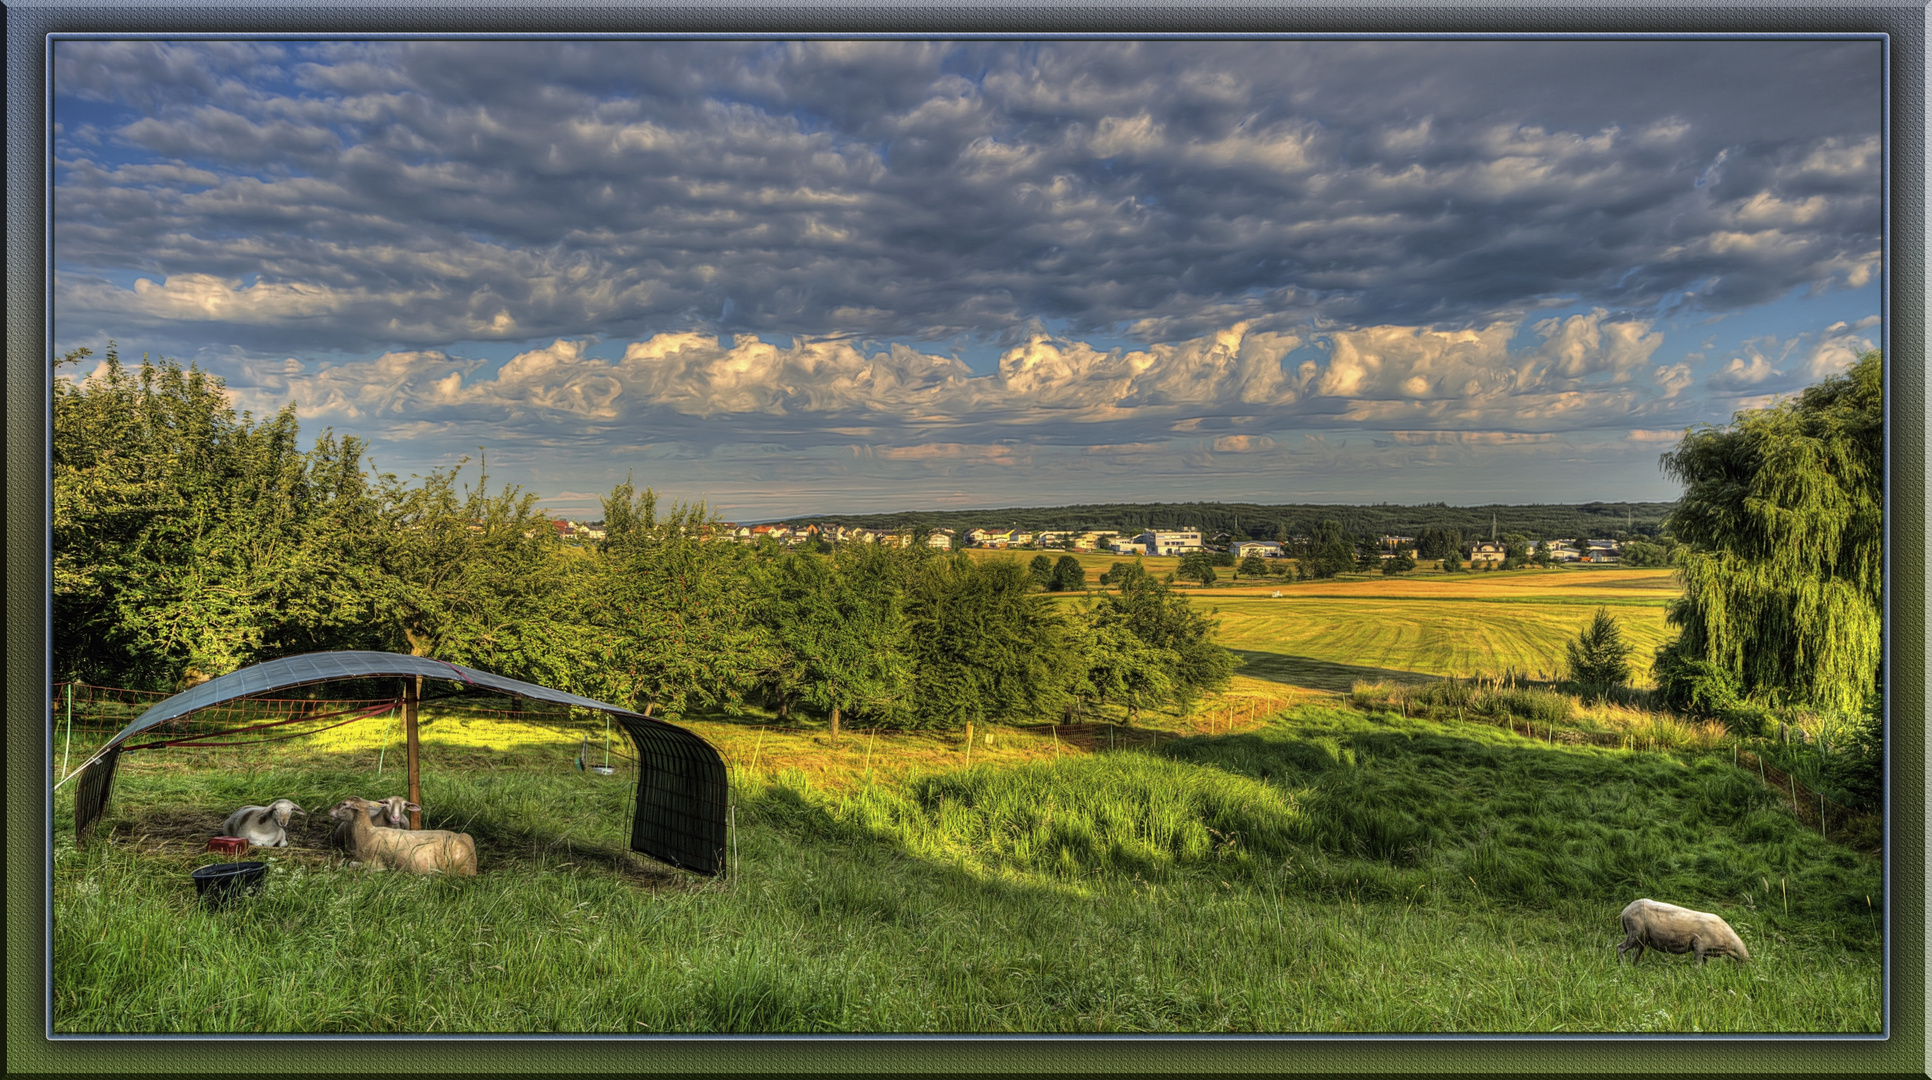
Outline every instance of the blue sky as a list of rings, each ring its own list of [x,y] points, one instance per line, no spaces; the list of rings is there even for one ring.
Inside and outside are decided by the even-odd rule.
[[[817,512],[1115,501],[1557,502],[1675,497],[1656,460],[1685,429],[1798,390],[1880,343],[1882,55],[1877,41],[1368,41],[1092,42],[58,42],[55,46],[55,347],[172,355],[223,376],[240,406],[263,414],[293,401],[311,438],[327,428],[368,438],[376,467],[408,476],[488,450],[492,478],[540,492],[554,513],[596,517],[597,496],[625,477],[746,521]]]

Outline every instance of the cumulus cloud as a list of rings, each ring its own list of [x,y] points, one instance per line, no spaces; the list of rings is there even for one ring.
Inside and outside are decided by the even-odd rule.
[[[55,336],[58,348],[118,339],[202,358],[253,408],[294,401],[305,418],[383,435],[402,454],[493,444],[492,461],[676,461],[681,475],[750,492],[861,475],[957,503],[1021,464],[1069,477],[1196,490],[1229,454],[1257,477],[1351,477],[1356,498],[1376,470],[1454,470],[1510,453],[1546,466],[1571,446],[1607,461],[1671,426],[1844,369],[1878,332],[1841,303],[1828,329],[1694,355],[1666,346],[1673,328],[1803,296],[1825,305],[1872,286],[1881,268],[1880,46],[1870,41],[1674,41],[650,42],[59,42],[53,47]]]
[[[1520,320],[1551,295],[1625,312],[1667,301],[1726,311],[1822,281],[1860,288],[1875,270],[1879,223],[1876,45],[1856,42],[1484,42],[1050,42],[1023,49],[997,42],[575,42],[180,43],[71,41],[55,45],[54,106],[107,134],[112,150],[89,146],[64,123],[56,140],[56,245],[63,270],[109,279],[133,270],[157,282],[254,280],[335,298],[329,319],[285,302],[255,305],[250,339],[283,351],[304,342],[342,350],[492,337],[637,336],[666,330],[919,340],[992,339],[1033,318],[1155,342],[1183,340],[1246,320],[1256,332],[1292,330],[1303,321],[1479,327]],[[206,315],[125,289],[68,296],[75,314],[100,323]],[[1400,91],[1365,72],[1405,70]],[[1692,183],[1720,155],[1722,176]]]

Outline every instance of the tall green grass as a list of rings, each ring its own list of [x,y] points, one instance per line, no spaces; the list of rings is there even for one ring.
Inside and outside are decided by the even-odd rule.
[[[106,840],[81,851],[57,833],[54,887],[54,1025],[61,1031],[1873,1031],[1879,1020],[1878,866],[1812,836],[1724,762],[1682,755],[1541,746],[1503,731],[1309,705],[1252,734],[1164,741],[1159,750],[1069,756],[1057,763],[961,769],[827,790],[798,770],[737,778],[740,873],[717,883],[670,872],[623,850],[625,782],[575,773],[543,759],[440,759],[424,780],[435,821],[477,834],[483,875],[454,881],[335,869],[309,849],[274,850],[267,887],[221,911],[199,907],[186,880],[213,816],[240,794],[299,794],[312,807],[371,780],[359,767],[290,763],[245,776],[134,768],[119,780]],[[1616,911],[1639,894],[1720,912],[1745,936],[1756,962],[1695,967],[1682,957],[1615,965]]]

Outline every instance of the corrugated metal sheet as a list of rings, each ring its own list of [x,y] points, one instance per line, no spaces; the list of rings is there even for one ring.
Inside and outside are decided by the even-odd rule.
[[[76,833],[84,838],[105,809],[113,772],[123,744],[130,738],[174,719],[230,701],[314,683],[363,678],[419,676],[452,684],[451,691],[478,690],[605,712],[615,717],[639,749],[639,785],[631,844],[633,850],[693,872],[715,875],[724,872],[727,818],[726,766],[714,747],[691,731],[603,702],[431,658],[375,651],[346,651],[305,654],[262,663],[221,676],[154,704],[115,737],[86,764],[76,795]]]

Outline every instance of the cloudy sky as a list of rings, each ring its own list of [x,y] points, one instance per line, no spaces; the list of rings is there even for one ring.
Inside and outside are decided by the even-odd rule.
[[[540,492],[554,513],[597,517],[597,495],[625,477],[747,521],[813,512],[1111,501],[1552,502],[1675,498],[1656,461],[1683,429],[1799,389],[1881,343],[1882,51],[1877,41],[191,42],[59,40],[54,47],[54,347],[168,354],[216,373],[259,416],[294,401],[309,438],[328,428],[369,438],[376,467],[409,476],[488,449],[491,478]]]

